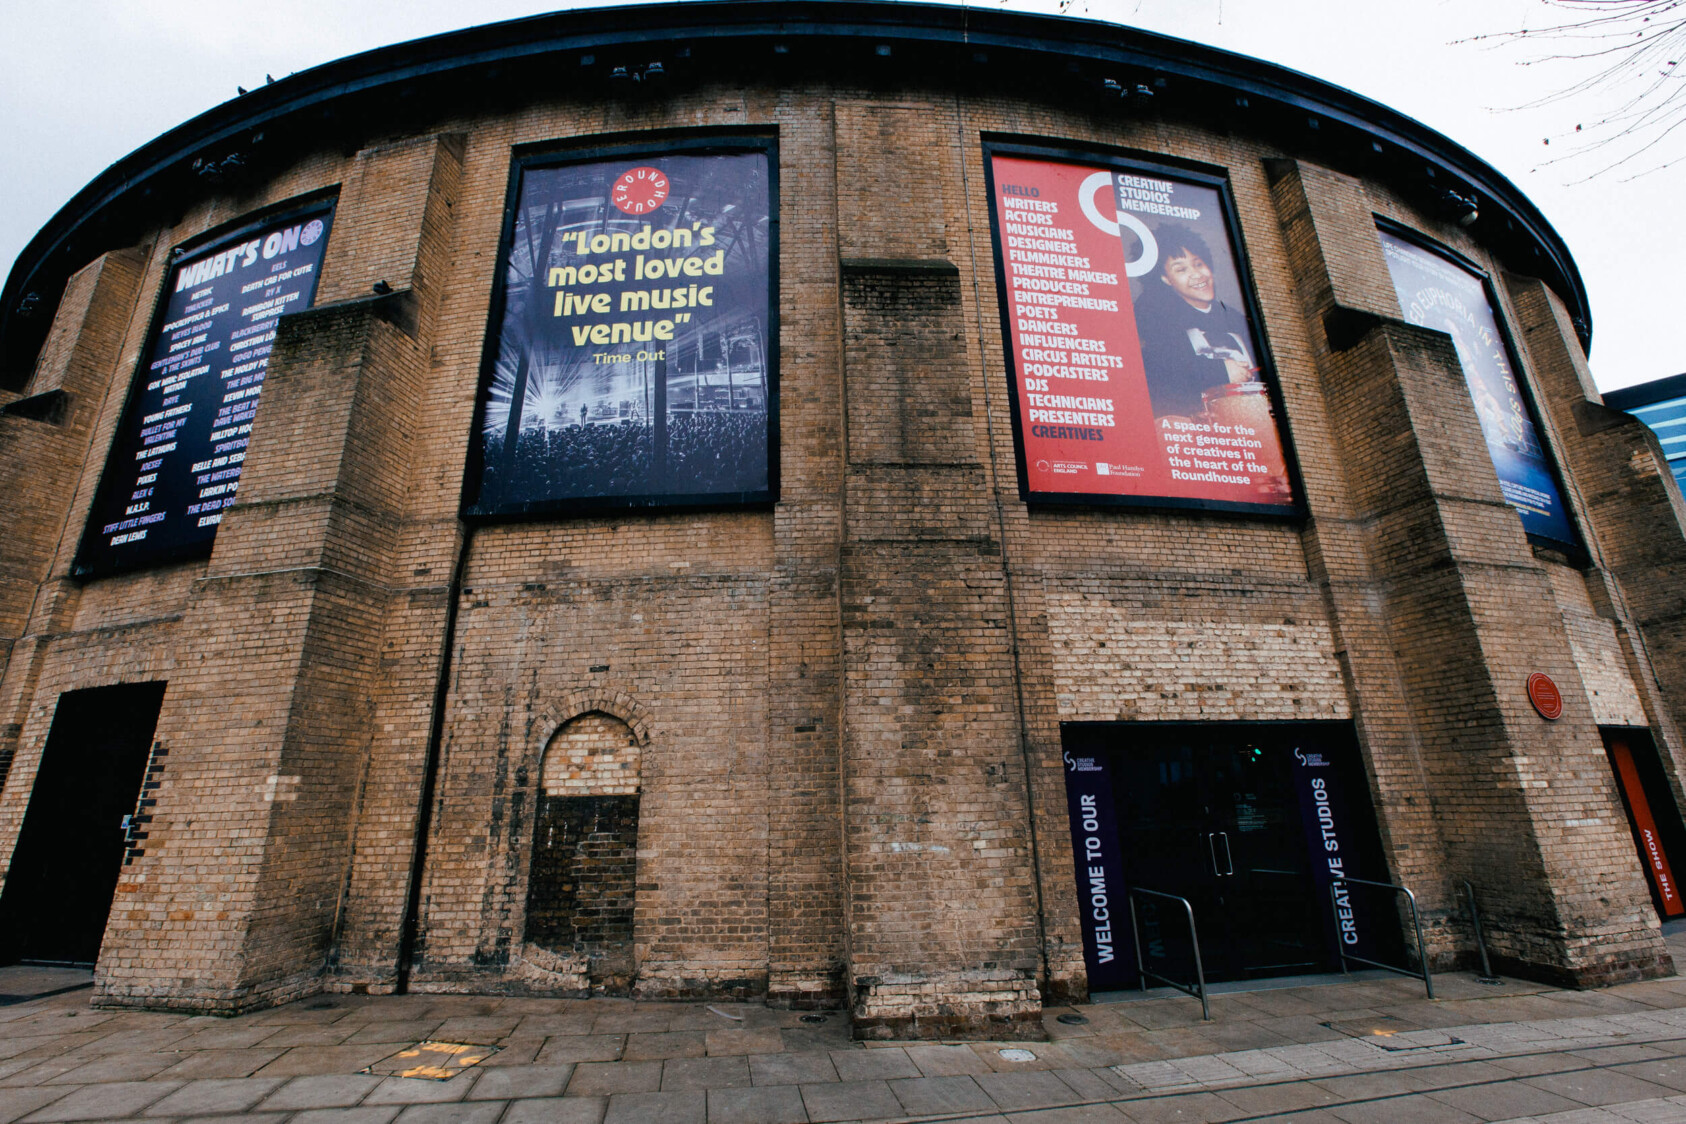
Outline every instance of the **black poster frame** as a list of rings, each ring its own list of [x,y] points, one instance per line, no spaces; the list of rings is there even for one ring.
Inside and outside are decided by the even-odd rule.
[[[1028,505],[1109,507],[1184,513],[1197,512],[1229,513],[1280,522],[1302,522],[1306,516],[1305,492],[1267,328],[1252,279],[1253,273],[1227,171],[1220,167],[1134,150],[1010,135],[983,134],[982,156],[1000,324],[1019,498]],[[1109,495],[1090,493],[1034,492],[1030,489],[1023,426],[1017,389],[1020,377],[1013,341],[1005,255],[998,212],[993,160],[996,155],[1079,163],[1159,176],[1214,190],[1219,199],[1223,224],[1236,267],[1241,297],[1259,353],[1260,380],[1266,389],[1283,454],[1292,502],[1286,504],[1257,504],[1184,497]]]
[[[97,557],[95,524],[115,485],[110,459],[135,420],[145,388],[144,374],[166,320],[173,290],[170,283],[178,265],[187,259],[226,249],[259,229],[317,215],[330,216],[329,243],[333,242],[332,218],[336,215],[340,187],[336,186],[298,196],[238,218],[176,245],[168,254],[155,292],[153,309],[130,380],[123,407],[103,457],[100,478],[88,510],[71,571],[73,577],[86,580],[208,557],[214,549],[216,533],[201,541],[182,543],[149,554],[144,558],[121,561]],[[321,275],[319,269],[305,308],[313,307]],[[325,261],[328,244],[321,250]]]
[[[1569,502],[1554,443],[1542,439],[1548,432],[1542,421],[1527,371],[1522,363],[1504,307],[1500,302],[1491,273],[1473,260],[1423,233],[1381,214],[1372,214],[1376,229],[1408,242],[1474,275],[1480,282],[1491,311],[1520,395],[1531,423],[1542,437],[1541,446],[1547,452],[1546,461],[1559,501],[1564,507],[1565,519],[1576,539],[1568,542],[1523,529],[1530,544],[1564,554],[1576,567],[1583,568],[1591,564],[1575,509]]]
[[[778,501],[780,492],[779,375],[780,371],[779,236],[779,150],[777,136],[735,129],[725,132],[699,131],[600,143],[586,147],[558,147],[556,141],[516,149],[511,164],[482,349],[478,382],[461,487],[460,516],[474,524],[538,520],[640,510],[767,509]],[[483,425],[501,342],[500,334],[507,301],[506,267],[513,245],[524,178],[529,171],[615,160],[657,159],[665,155],[707,156],[759,153],[766,158],[769,214],[768,239],[767,409],[767,488],[748,492],[696,493],[651,493],[632,496],[594,496],[483,504],[478,497],[485,471]]]

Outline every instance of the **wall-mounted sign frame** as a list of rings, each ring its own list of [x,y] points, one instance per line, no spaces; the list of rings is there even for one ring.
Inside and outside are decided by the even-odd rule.
[[[142,353],[79,547],[73,573],[84,578],[209,555],[224,512],[235,498],[280,316],[311,307],[334,216],[335,192],[291,202],[189,242],[173,252]]]
[[[985,139],[984,156],[1020,493],[1027,502],[1212,510],[1289,518],[1302,515],[1298,472],[1227,179],[1217,170],[1105,150],[1003,139]]]
[[[778,496],[778,210],[776,141],[767,137],[708,134],[631,145],[522,154],[512,171],[464,489],[464,515],[483,518],[542,517],[618,509],[769,504]]]
[[[1447,332],[1457,350],[1491,460],[1505,498],[1518,513],[1529,540],[1584,562],[1585,552],[1564,499],[1561,477],[1542,435],[1543,430],[1526,384],[1490,275],[1472,260],[1394,221],[1376,215],[1377,229],[1406,322]]]

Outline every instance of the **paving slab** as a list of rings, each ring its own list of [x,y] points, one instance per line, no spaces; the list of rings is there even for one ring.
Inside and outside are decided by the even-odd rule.
[[[1481,1124],[1481,1118],[1422,1094],[1406,1096],[1337,1107],[1327,1110],[1333,1115],[1349,1124]]]
[[[708,1119],[715,1124],[803,1124],[809,1119],[798,1086],[766,1086],[741,1088],[712,1088],[707,1091]]]
[[[480,1070],[469,1069],[446,1080],[408,1077],[386,1077],[365,1096],[361,1104],[410,1104],[455,1102],[465,1098],[480,1076]]]
[[[1056,1073],[1045,1071],[1028,1071],[1020,1073],[989,1073],[971,1077],[999,1108],[1005,1110],[1020,1110],[1068,1104],[1074,1099],[1070,1088]]]
[[[622,1060],[665,1060],[673,1058],[701,1058],[707,1053],[705,1035],[699,1031],[666,1031],[662,1032],[634,1032],[627,1035],[621,1056]]]
[[[568,1097],[523,1099],[510,1102],[498,1124],[602,1124],[610,1097],[604,1096],[570,1096]]]
[[[73,1090],[63,1087],[40,1087],[32,1089],[7,1089],[0,1092],[0,1124],[8,1124],[41,1108],[69,1094]]]
[[[259,1111],[281,1111],[350,1106],[355,1105],[384,1079],[368,1075],[350,1074],[320,1074],[292,1077],[257,1105]]]
[[[147,1108],[144,1114],[148,1116],[195,1116],[224,1113],[238,1113],[250,1109],[282,1083],[282,1078],[249,1078],[245,1079],[215,1079],[191,1081]]]
[[[931,1077],[989,1073],[993,1071],[990,1065],[971,1048],[965,1045],[924,1044],[905,1047],[906,1054],[921,1076]]]
[[[609,1098],[604,1124],[703,1124],[707,1119],[707,1093],[700,1088],[670,1091],[616,1094]]]
[[[664,1062],[656,1061],[634,1062],[593,1062],[578,1064],[565,1091],[572,1096],[609,1096],[617,1093],[658,1091],[661,1085]]]
[[[1484,1083],[1476,1086],[1438,1090],[1424,1094],[1430,1099],[1442,1102],[1484,1121],[1499,1121],[1569,1112],[1583,1106],[1565,1098],[1522,1082],[1507,1082],[1500,1084]]]
[[[400,1105],[320,1109],[303,1111],[290,1118],[289,1124],[390,1124],[402,1109]]]
[[[774,1053],[750,1056],[747,1060],[750,1067],[752,1085],[810,1084],[836,1082],[840,1079],[828,1053]]]
[[[829,1055],[836,1069],[839,1079],[847,1081],[877,1079],[915,1078],[923,1075],[903,1048],[858,1050],[831,1050]]]
[[[972,1076],[962,1076],[898,1079],[889,1081],[890,1088],[907,1113],[914,1115],[921,1115],[985,1111],[995,1111],[999,1108]]]
[[[898,1117],[903,1114],[903,1108],[886,1083],[880,1080],[866,1080],[802,1085],[800,1091],[809,1120],[816,1123]]]
[[[528,1066],[483,1069],[466,1098],[472,1100],[501,1100],[536,1097],[561,1096],[576,1068],[572,1065]]]
[[[662,1064],[661,1091],[685,1089],[708,1089],[751,1086],[752,1082],[749,1064],[745,1056],[682,1058],[670,1059]]]
[[[497,1124],[507,1107],[506,1103],[501,1101],[412,1105],[406,1108],[396,1117],[395,1124]],[[192,1124],[205,1124],[201,1120]]]
[[[1129,1124],[1129,1118],[1118,1108],[1105,1104],[1053,1108],[1006,1114],[1005,1119],[1011,1124]]]
[[[599,1035],[577,1036],[571,1035],[549,1038],[537,1052],[534,1059],[537,1064],[551,1064],[597,1062],[611,1062],[621,1060],[626,1035]]]
[[[1221,1124],[1250,1114],[1214,1094],[1202,1092],[1163,1096],[1143,1100],[1128,1100],[1119,1102],[1126,1115],[1137,1124]]]
[[[137,1113],[173,1092],[180,1084],[173,1082],[118,1082],[77,1088],[21,1119],[30,1124],[63,1121],[86,1121],[125,1117]]]

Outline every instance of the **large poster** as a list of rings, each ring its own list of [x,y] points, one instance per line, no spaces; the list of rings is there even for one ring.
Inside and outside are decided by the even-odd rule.
[[[1266,512],[1292,511],[1295,503],[1259,335],[1248,309],[1218,181],[1141,165],[1016,154],[990,151],[992,217],[1011,372],[1022,490],[1027,500],[1135,503]]]
[[[470,511],[491,514],[645,505],[751,502],[772,500],[776,405],[773,188],[768,150],[763,146],[747,151],[685,151],[521,168],[500,276],[501,308],[490,340],[480,408],[480,472],[468,489]]]
[[[1569,545],[1577,543],[1557,487],[1555,477],[1512,369],[1509,354],[1482,277],[1442,255],[1383,229],[1380,236],[1405,319],[1412,324],[1446,331],[1451,335],[1505,499],[1517,509],[1526,532]]]
[[[279,318],[311,306],[332,217],[331,203],[261,225],[182,257],[168,275],[167,292],[110,453],[78,555],[77,573],[109,572],[208,552],[225,508],[233,504]]]

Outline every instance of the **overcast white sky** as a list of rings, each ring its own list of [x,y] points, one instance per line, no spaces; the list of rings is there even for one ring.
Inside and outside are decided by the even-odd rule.
[[[1074,0],[1071,14],[1138,26],[1277,62],[1347,87],[1417,118],[1482,156],[1526,191],[1569,243],[1590,292],[1594,323],[1593,371],[1604,390],[1686,371],[1686,312],[1680,308],[1681,286],[1667,262],[1686,260],[1686,219],[1682,218],[1686,163],[1627,184],[1616,174],[1573,186],[1576,172],[1537,166],[1553,149],[1541,144],[1596,111],[1592,104],[1508,111],[1568,82],[1579,70],[1517,65],[1525,50],[1454,44],[1471,34],[1546,23],[1540,0],[1421,0],[1409,6],[1394,0],[1087,0]],[[18,252],[54,212],[103,168],[170,127],[262,81],[392,42],[573,5],[512,0],[269,0],[261,5],[204,0],[0,0],[0,271],[9,272]],[[1057,0],[1011,0],[1016,10],[1057,12]]]

